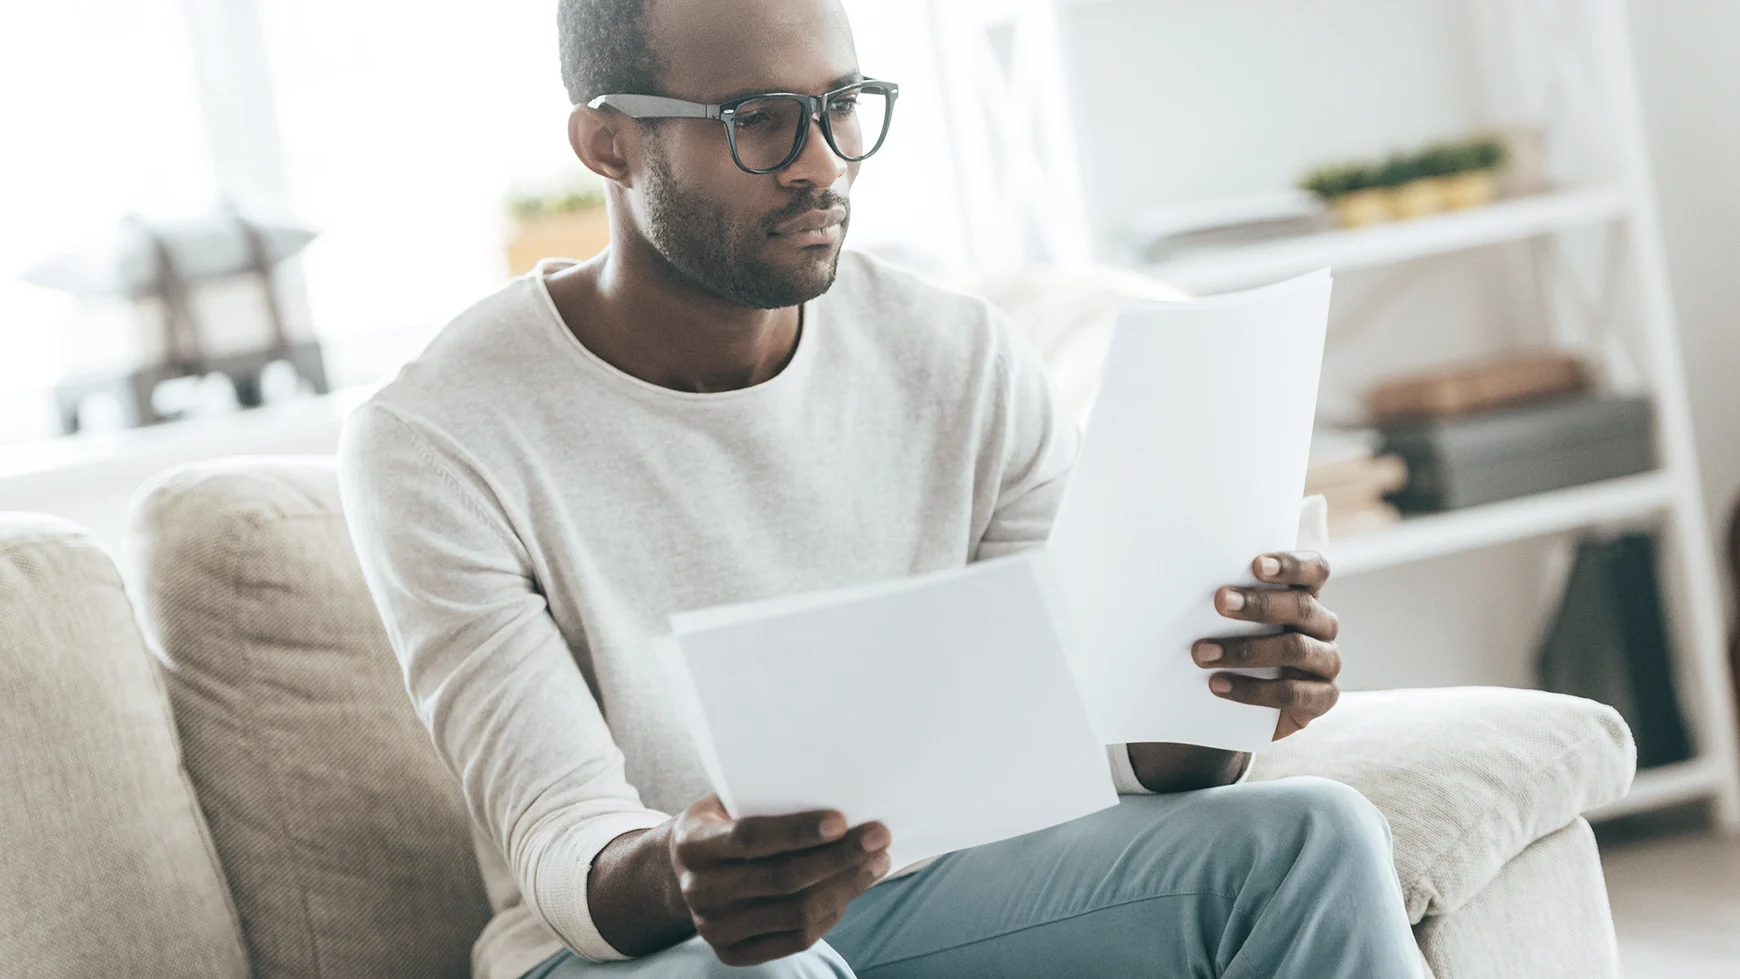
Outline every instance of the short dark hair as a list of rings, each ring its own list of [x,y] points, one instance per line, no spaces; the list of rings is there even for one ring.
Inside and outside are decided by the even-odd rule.
[[[562,76],[571,104],[582,105],[603,94],[656,94],[655,60],[649,48],[643,26],[644,0],[559,0],[557,15]]]

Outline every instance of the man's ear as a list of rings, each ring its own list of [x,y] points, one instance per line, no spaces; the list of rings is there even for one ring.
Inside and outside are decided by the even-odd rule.
[[[608,110],[577,106],[571,111],[568,129],[570,145],[576,155],[586,167],[605,179],[625,186],[629,184],[632,171],[631,157],[637,148],[633,145],[636,135],[633,130],[632,120],[621,114]]]

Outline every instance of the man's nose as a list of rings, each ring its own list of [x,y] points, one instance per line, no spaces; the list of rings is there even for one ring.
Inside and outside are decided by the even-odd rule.
[[[834,153],[823,132],[819,116],[811,115],[809,123],[811,129],[804,150],[792,164],[779,173],[780,182],[787,185],[805,183],[824,188],[833,186],[847,172],[847,162]]]

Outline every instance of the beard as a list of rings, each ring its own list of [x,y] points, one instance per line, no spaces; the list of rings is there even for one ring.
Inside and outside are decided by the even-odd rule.
[[[827,292],[836,278],[840,248],[806,250],[789,266],[770,263],[763,256],[773,226],[815,209],[846,208],[847,217],[842,225],[842,241],[850,223],[849,198],[830,190],[801,191],[787,206],[763,218],[734,221],[715,204],[689,191],[675,178],[661,154],[650,153],[645,193],[649,240],[667,263],[690,282],[708,294],[744,308],[777,309],[801,305]]]

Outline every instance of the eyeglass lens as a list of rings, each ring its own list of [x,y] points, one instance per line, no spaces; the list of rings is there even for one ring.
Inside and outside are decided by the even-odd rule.
[[[746,169],[767,170],[779,167],[791,157],[809,122],[806,105],[802,100],[781,96],[771,96],[741,103],[736,108],[733,121],[733,135],[738,160]],[[852,161],[863,159],[877,149],[887,129],[889,110],[888,94],[880,89],[852,88],[835,94],[827,106],[828,117],[826,131],[830,133],[834,150],[843,158]]]

